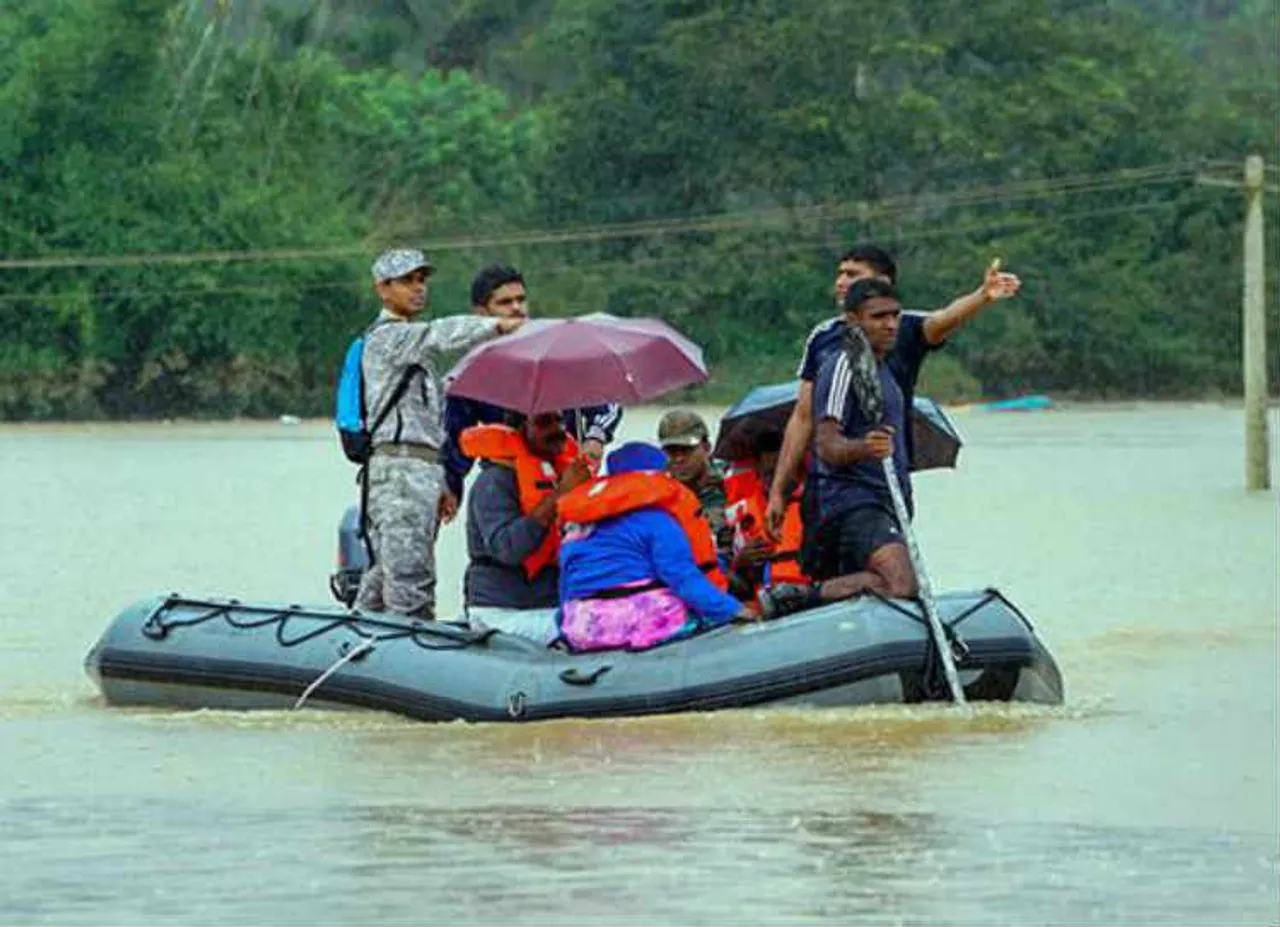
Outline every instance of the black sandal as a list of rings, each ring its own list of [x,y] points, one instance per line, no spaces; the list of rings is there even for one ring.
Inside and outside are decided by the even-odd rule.
[[[762,588],[759,593],[762,619],[769,620],[821,605],[820,584],[815,582],[807,585],[799,584],[781,584]]]

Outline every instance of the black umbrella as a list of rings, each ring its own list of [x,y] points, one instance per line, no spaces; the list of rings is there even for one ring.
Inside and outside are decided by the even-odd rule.
[[[798,396],[800,380],[757,387],[751,390],[721,417],[713,455],[723,460],[738,460],[752,457],[754,444],[762,434],[772,432],[781,436]],[[931,398],[916,396],[913,401],[911,420],[913,447],[911,467],[913,471],[937,468],[953,468],[962,442],[958,432],[948,416]]]

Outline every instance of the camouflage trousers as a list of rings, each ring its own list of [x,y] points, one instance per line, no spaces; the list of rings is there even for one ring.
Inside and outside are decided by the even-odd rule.
[[[413,458],[375,456],[370,461],[365,475],[368,480],[366,526],[374,560],[361,579],[355,607],[363,611],[389,611],[421,617],[434,617],[436,574],[434,547],[437,530],[437,505],[444,486],[444,473],[441,465]]]

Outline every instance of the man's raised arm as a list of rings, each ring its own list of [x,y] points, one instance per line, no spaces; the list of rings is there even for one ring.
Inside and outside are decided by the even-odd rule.
[[[953,332],[972,318],[982,309],[994,302],[1012,297],[1018,292],[1021,282],[1016,275],[999,271],[1000,259],[996,258],[987,268],[982,285],[974,291],[958,298],[945,307],[930,314],[924,322],[924,334],[928,343],[933,346],[941,344]]]

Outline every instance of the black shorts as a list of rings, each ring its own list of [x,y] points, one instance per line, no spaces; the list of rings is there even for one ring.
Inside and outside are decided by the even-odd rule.
[[[814,579],[820,580],[862,571],[873,554],[882,547],[891,544],[906,544],[893,513],[878,506],[871,505],[854,508],[828,519],[819,526],[814,539],[814,555],[812,569],[806,570]]]

